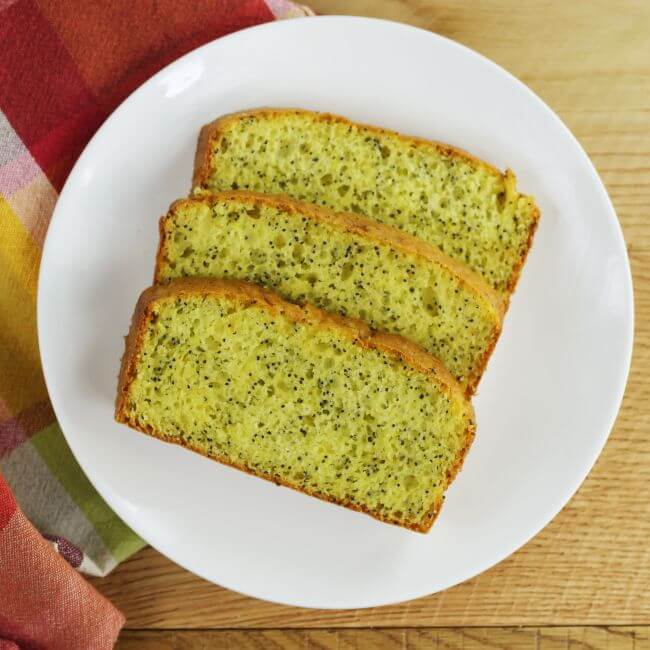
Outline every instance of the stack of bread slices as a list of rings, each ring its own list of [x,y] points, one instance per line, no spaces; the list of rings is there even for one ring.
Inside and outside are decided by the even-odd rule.
[[[474,437],[475,425],[471,401],[500,333],[503,318],[540,218],[533,198],[517,193],[515,177],[450,146],[352,122],[338,116],[293,109],[259,109],[225,116],[204,127],[199,136],[191,197],[176,201],[160,222],[160,239],[153,286],[142,294],[135,312],[120,375],[115,419],[134,428],[264,478],[416,531],[427,532],[440,510],[446,489],[459,469]]]

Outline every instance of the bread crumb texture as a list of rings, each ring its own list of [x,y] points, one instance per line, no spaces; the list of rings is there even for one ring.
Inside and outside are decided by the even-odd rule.
[[[502,174],[489,166],[447,147],[352,123],[341,118],[304,111],[261,111],[223,118],[209,144],[207,176],[198,190],[245,189],[278,194],[285,193],[294,198],[330,207],[335,210],[356,212],[401,229],[434,245],[480,274],[497,290],[506,292],[513,288],[522,262],[527,252],[538,215],[533,199],[516,191],[516,179],[512,173]]]
[[[201,453],[244,468],[260,476],[364,509],[383,519],[419,525],[431,518],[467,440],[472,417],[468,403],[442,388],[428,375],[418,372],[400,360],[375,350],[362,348],[336,330],[295,322],[281,314],[223,296],[198,295],[160,298],[148,306],[147,324],[136,352],[135,374],[124,400],[124,419],[134,426],[188,446]]]
[[[437,356],[461,384],[477,379],[500,328],[500,317],[487,298],[465,283],[450,269],[421,257],[311,218],[251,199],[230,199],[180,202],[163,221],[165,249],[158,271],[158,281],[191,276],[235,278],[257,283],[272,288],[289,300],[300,303],[310,302],[323,309],[362,319],[374,329],[403,335]]]

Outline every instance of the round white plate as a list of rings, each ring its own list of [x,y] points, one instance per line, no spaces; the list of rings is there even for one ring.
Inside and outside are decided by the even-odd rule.
[[[612,427],[626,383],[632,345],[633,299],[629,266],[619,224],[605,190],[586,154],[560,120],[525,86],[491,62],[446,38],[400,24],[361,18],[321,17],[272,23],[219,39],[181,58],[148,81],[115,111],[83,152],[59,199],[45,245],[39,283],[38,324],[43,365],[54,409],[75,456],[99,492],[127,524],[161,552],[198,575],[239,592],[282,603],[311,607],[352,608],[399,602],[440,590],[472,577],[503,559],[531,538],[565,505],[592,467]],[[158,235],[156,222],[172,200],[188,193],[196,138],[201,125],[222,114],[259,105],[298,107],[336,112],[353,119],[455,144],[518,175],[520,190],[535,195],[542,211],[541,223],[500,340],[475,400],[478,423],[477,439],[430,534],[413,533],[226,468],[183,449],[150,438],[113,422],[113,403],[123,342],[138,295],[151,281]]]

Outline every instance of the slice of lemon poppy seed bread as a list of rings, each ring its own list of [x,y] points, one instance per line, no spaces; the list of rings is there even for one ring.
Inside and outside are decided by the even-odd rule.
[[[195,193],[242,189],[289,196],[344,212],[357,212],[421,238],[482,275],[489,284],[507,298],[514,289],[538,222],[539,211],[533,199],[517,192],[515,175],[509,171],[504,174],[491,166],[453,147],[349,121],[339,116],[302,110],[268,108],[227,115],[204,127],[198,141],[193,184]]]
[[[177,277],[226,277],[255,282],[273,289],[286,299],[301,303],[309,302],[324,309],[363,320],[372,328],[405,336],[438,357],[459,382],[472,394],[475,389],[501,330],[501,298],[481,278],[431,246],[400,231],[353,214],[344,214],[283,198],[242,192],[231,192],[177,201],[160,223],[161,236],[155,278],[156,282],[164,282]]]
[[[234,281],[188,278],[145,290],[135,311],[122,363],[116,407],[116,419],[134,428],[264,478],[369,514],[378,519],[422,532],[428,531],[442,504],[444,492],[459,469],[474,436],[474,413],[460,386],[435,358],[402,337],[372,331],[360,321],[329,314],[311,306],[299,307],[258,286]]]

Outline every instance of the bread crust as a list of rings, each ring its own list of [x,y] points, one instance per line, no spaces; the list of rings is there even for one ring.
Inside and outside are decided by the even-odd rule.
[[[336,212],[322,206],[296,201],[286,196],[263,194],[249,191],[233,190],[204,195],[199,197],[177,200],[171,204],[168,214],[161,217],[159,224],[160,236],[153,283],[160,283],[166,262],[168,241],[166,222],[181,207],[200,204],[209,206],[220,201],[231,201],[258,206],[267,206],[297,217],[306,217],[318,222],[398,250],[408,255],[420,257],[428,262],[445,267],[484,302],[492,315],[494,324],[493,335],[484,354],[467,379],[466,392],[468,396],[474,394],[501,332],[505,306],[504,298],[478,274],[447,255],[436,247],[398,229],[375,221],[354,213]]]
[[[508,307],[510,299],[516,288],[518,282],[525,262],[531,249],[541,214],[538,205],[533,202],[533,212],[534,216],[528,231],[528,235],[524,251],[517,263],[514,267],[504,293],[505,298],[504,303],[504,314]]]
[[[248,117],[281,117],[289,115],[307,115],[320,122],[331,122],[357,126],[373,133],[395,137],[405,142],[434,148],[444,156],[457,158],[483,169],[496,176],[503,176],[500,170],[460,148],[444,143],[420,137],[403,134],[393,130],[363,123],[355,122],[339,115],[327,112],[320,112],[303,109],[264,107],[260,107],[226,114],[203,126],[199,135],[195,156],[195,165],[193,173],[193,187],[199,186],[204,188],[209,176],[211,144],[219,138],[230,123]]]
[[[440,142],[403,134],[392,130],[362,123],[353,122],[344,117],[330,113],[323,113],[302,109],[261,107],[224,115],[202,127],[198,138],[192,179],[193,189],[200,188],[206,192],[209,175],[212,144],[219,140],[230,123],[249,116],[280,117],[288,115],[307,115],[316,121],[338,123],[356,126],[377,134],[395,137],[405,142],[433,148],[444,156],[461,160],[501,178],[511,180],[513,188],[516,183],[514,172],[507,170],[503,173],[495,167],[460,148]],[[528,197],[533,206],[533,218],[530,226],[525,248],[513,269],[503,294],[504,310],[507,309],[510,296],[515,290],[523,265],[530,250],[540,217],[540,211],[533,198]]]
[[[453,465],[447,473],[443,494],[462,466],[475,435],[475,421],[473,409],[463,390],[438,359],[415,344],[400,336],[371,330],[363,321],[325,312],[311,305],[300,306],[286,301],[276,294],[257,285],[234,280],[199,278],[184,278],[148,288],[141,295],[134,312],[121,365],[115,409],[115,420],[161,440],[175,443],[205,455],[196,447],[130,420],[127,413],[129,389],[137,373],[137,367],[146,330],[153,318],[155,305],[160,301],[179,297],[200,296],[223,297],[258,306],[274,315],[283,315],[297,323],[336,331],[356,345],[401,359],[406,365],[423,374],[453,401],[462,401],[467,410],[469,421],[461,448]],[[321,499],[363,512],[380,520],[421,532],[428,531],[440,510],[444,496],[434,502],[419,521],[397,520],[369,510],[361,505],[306,489],[274,475],[266,475],[216,454],[207,457],[249,473]]]

